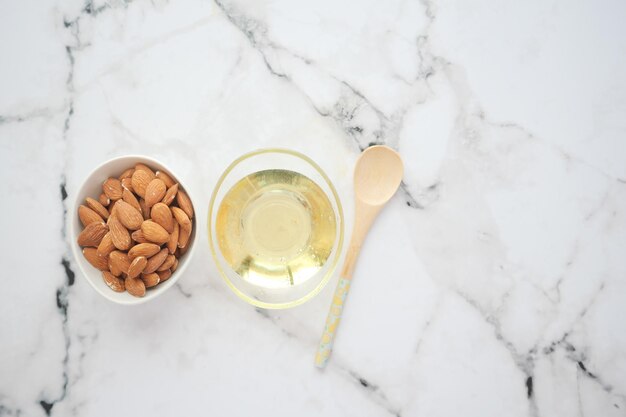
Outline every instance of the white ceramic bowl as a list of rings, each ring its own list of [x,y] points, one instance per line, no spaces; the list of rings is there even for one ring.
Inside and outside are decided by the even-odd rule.
[[[169,174],[189,196],[192,202],[196,220],[197,216],[196,206],[187,188],[173,172],[163,164],[158,161],[148,157],[136,155],[119,157],[106,161],[91,172],[75,195],[74,202],[68,215],[69,233],[73,255],[83,276],[95,290],[105,298],[119,304],[131,305],[144,303],[157,297],[172,287],[184,272],[192,257],[194,252],[197,234],[197,221],[194,221],[194,229],[190,241],[188,251],[179,260],[179,264],[176,270],[167,281],[147,290],[144,297],[135,297],[126,292],[121,293],[115,292],[107,286],[102,277],[102,272],[93,267],[83,256],[82,249],[76,242],[78,236],[83,228],[78,216],[77,211],[79,204],[83,204],[87,196],[97,200],[102,191],[101,184],[109,177],[118,177],[122,172],[138,163],[142,163],[150,167],[154,170],[160,170]]]

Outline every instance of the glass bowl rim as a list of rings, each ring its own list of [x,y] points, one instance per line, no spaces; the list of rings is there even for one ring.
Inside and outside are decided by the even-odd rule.
[[[232,291],[241,299],[254,306],[266,309],[286,309],[302,304],[317,295],[326,285],[335,271],[342,253],[344,237],[344,216],[341,201],[333,183],[319,165],[306,155],[294,150],[283,148],[262,148],[242,154],[231,162],[220,176],[214,187],[209,204],[207,224],[210,248],[212,256],[219,273]],[[252,298],[239,289],[229,278],[221,265],[214,242],[214,235],[212,229],[212,217],[218,193],[227,176],[242,162],[253,157],[268,153],[284,154],[298,158],[307,163],[322,177],[328,186],[336,203],[340,226],[336,252],[328,269],[321,280],[315,288],[296,300],[280,303],[269,303]]]

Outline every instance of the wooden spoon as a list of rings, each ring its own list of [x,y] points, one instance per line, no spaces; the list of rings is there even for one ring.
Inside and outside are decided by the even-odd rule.
[[[345,261],[326,322],[325,328],[315,359],[315,365],[320,368],[325,367],[331,352],[332,346],[343,308],[350,286],[354,267],[363,242],[371,225],[381,209],[395,193],[401,182],[403,175],[403,163],[398,153],[386,146],[372,146],[364,151],[357,161],[354,174],[355,206],[355,218],[351,241],[347,252]]]

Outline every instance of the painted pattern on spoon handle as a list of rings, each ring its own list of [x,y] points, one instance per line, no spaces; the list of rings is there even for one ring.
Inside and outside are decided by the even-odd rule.
[[[344,278],[340,278],[336,288],[326,322],[324,331],[315,358],[315,366],[319,368],[325,367],[331,352],[337,328],[339,324],[345,301],[350,288],[351,280]]]

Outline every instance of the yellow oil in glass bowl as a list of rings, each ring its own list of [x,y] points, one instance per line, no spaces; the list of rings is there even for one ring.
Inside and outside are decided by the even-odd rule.
[[[344,221],[342,205],[337,192],[329,177],[312,159],[301,153],[287,149],[272,148],[255,150],[238,157],[223,171],[214,188],[210,199],[207,220],[209,244],[217,271],[231,290],[244,301],[260,308],[277,309],[291,308],[309,300],[321,291],[333,275],[341,255],[344,239]]]
[[[320,270],[331,254],[336,238],[336,220],[332,204],[321,188],[309,178],[297,172],[280,169],[270,169],[253,173],[238,181],[225,195],[218,209],[216,221],[216,235],[221,252],[229,266],[245,280],[251,284],[265,288],[283,288],[304,283]]]

